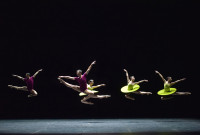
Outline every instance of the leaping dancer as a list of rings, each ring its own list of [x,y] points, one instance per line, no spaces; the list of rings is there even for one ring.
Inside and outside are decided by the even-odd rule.
[[[121,88],[121,92],[125,93],[125,98],[132,100],[134,100],[136,99],[130,96],[131,93],[136,94],[144,95],[148,95],[152,94],[151,92],[139,91],[138,91],[140,87],[141,86],[137,85],[143,82],[148,82],[148,80],[143,80],[136,82],[135,83],[135,78],[136,77],[132,76],[129,78],[128,72],[125,68],[124,70],[126,74],[127,80],[127,85]]]
[[[29,91],[31,93],[27,96],[30,97],[36,96],[39,94],[35,91],[37,90],[34,90],[34,79],[38,73],[42,71],[42,69],[38,70],[32,77],[30,74],[31,73],[26,73],[25,78],[22,77],[17,75],[13,75],[11,76],[16,77],[22,80],[26,83],[26,86],[18,86],[8,85],[9,88],[13,88],[13,89],[25,91]]]
[[[94,63],[93,61],[89,67],[88,67],[87,71],[83,74],[82,75],[82,70],[77,70],[76,73],[78,77],[64,76],[60,76],[59,75],[58,80],[66,86],[73,89],[74,90],[78,92],[82,92],[88,95],[89,96],[84,97],[81,101],[82,103],[87,104],[93,105],[93,103],[91,102],[86,101],[90,98],[100,98],[98,99],[107,98],[111,96],[109,95],[95,95],[95,92],[94,92],[90,90],[88,90],[87,85],[87,81],[86,77],[94,64],[97,62],[95,60]],[[77,85],[70,84],[64,81],[62,78],[73,80],[77,81],[79,84],[79,86]]]
[[[164,89],[163,89],[159,91],[158,92],[157,94],[161,96],[161,100],[167,100],[173,98],[168,96],[177,95],[189,95],[192,93],[188,92],[176,92],[177,89],[175,88],[171,88],[172,85],[173,87],[173,85],[186,79],[187,78],[185,78],[172,82],[172,78],[171,77],[167,77],[167,80],[165,80],[163,76],[157,71],[155,71],[161,78],[163,80],[164,84]]]
[[[93,89],[95,89],[106,85],[104,84],[102,84],[94,86],[94,80],[92,79],[91,78],[88,82],[87,86],[88,90],[90,90],[95,93],[97,93],[99,92]],[[85,96],[88,95],[82,92],[78,94],[80,95],[78,96]]]

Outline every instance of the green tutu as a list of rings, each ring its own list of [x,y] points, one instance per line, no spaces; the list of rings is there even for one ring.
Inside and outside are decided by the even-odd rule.
[[[82,92],[78,94],[80,95],[78,96],[83,96],[88,95],[86,93]],[[98,91],[94,90],[89,90],[95,93],[98,93]]]
[[[132,89],[128,90],[128,85],[125,86],[121,88],[121,92],[126,93],[130,93],[138,90],[140,87],[139,85],[135,84]]]
[[[176,88],[170,88],[170,91],[165,91],[167,90],[163,89],[157,92],[158,95],[165,96],[170,95],[176,92]]]

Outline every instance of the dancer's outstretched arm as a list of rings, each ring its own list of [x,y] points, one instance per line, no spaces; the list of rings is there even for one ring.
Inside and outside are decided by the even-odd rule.
[[[97,61],[93,61],[89,67],[88,68],[86,72],[84,73],[88,74],[92,67],[96,62]]]
[[[187,78],[182,78],[184,79],[181,79],[171,83],[171,87],[173,85],[186,79]]]
[[[42,71],[42,69],[38,70],[33,76],[35,78],[36,77],[38,73]]]
[[[163,82],[167,82],[166,81],[162,75],[157,71],[155,71],[161,78],[163,81]]]
[[[95,88],[93,89],[98,88],[104,86],[105,86],[105,84],[101,84],[99,85],[94,86],[91,88]]]
[[[67,76],[59,76],[59,78],[63,78],[73,80],[75,80],[75,77]]]
[[[128,84],[130,81],[129,77],[128,72],[125,68],[124,71],[126,72],[127,82]]]
[[[20,79],[20,80],[24,80],[24,78],[20,76],[16,75],[12,75],[12,76]]]
[[[137,84],[144,82],[148,82],[148,80],[142,80],[134,83]]]

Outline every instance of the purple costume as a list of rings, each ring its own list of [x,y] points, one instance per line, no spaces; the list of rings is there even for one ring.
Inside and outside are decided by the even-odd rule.
[[[82,92],[84,92],[87,88],[87,79],[86,78],[87,74],[85,73],[84,73],[81,78],[77,77],[75,77],[75,79],[79,84],[81,93]]]
[[[25,81],[27,85],[27,89],[30,91],[33,90],[34,78],[32,75],[30,78],[25,78],[24,81]]]

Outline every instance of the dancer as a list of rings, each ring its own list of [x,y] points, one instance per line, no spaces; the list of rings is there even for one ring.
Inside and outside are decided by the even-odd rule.
[[[176,88],[171,88],[172,85],[173,87],[173,85],[186,79],[187,78],[185,78],[172,82],[172,78],[171,77],[167,77],[167,80],[165,80],[163,76],[157,71],[155,71],[161,78],[163,80],[164,84],[164,89],[163,89],[157,92],[159,93],[156,94],[161,95],[161,100],[167,100],[173,98],[169,96],[178,95],[189,95],[192,93],[188,92],[176,92]]]
[[[22,87],[18,86],[8,85],[8,87],[13,89],[25,91],[29,91],[31,93],[27,96],[30,97],[36,96],[39,94],[35,91],[37,90],[34,90],[34,79],[37,75],[38,73],[42,71],[42,69],[38,70],[33,76],[30,76],[30,73],[26,73],[25,78],[22,77],[17,75],[13,75],[11,76],[16,77],[22,80],[26,83],[26,86],[20,86]]]
[[[95,93],[99,93],[97,92],[99,91],[93,90],[100,87],[105,86],[105,84],[101,84],[96,86],[92,86],[94,85],[94,80],[90,79],[88,82],[87,87],[88,90],[90,90]],[[83,96],[88,95],[82,92],[78,94],[80,95],[78,96]]]
[[[86,77],[94,64],[97,62],[95,60],[94,63],[93,61],[89,67],[88,67],[87,71],[83,74],[82,75],[82,70],[77,70],[76,73],[78,77],[64,76],[60,76],[59,75],[58,80],[66,86],[73,89],[74,90],[78,92],[82,92],[88,95],[89,96],[84,97],[81,101],[82,103],[87,104],[93,105],[93,103],[91,102],[86,101],[90,98],[100,98],[98,99],[107,98],[111,96],[109,95],[95,95],[95,93],[87,88],[87,82]],[[77,85],[73,85],[66,82],[61,78],[63,78],[72,80],[76,80],[79,84],[79,86]]]
[[[125,98],[132,100],[134,100],[136,99],[130,96],[131,93],[135,94],[148,95],[153,94],[150,92],[138,91],[140,87],[141,86],[137,85],[143,82],[148,82],[148,80],[143,80],[136,82],[135,83],[135,78],[136,77],[132,76],[129,78],[128,72],[125,68],[124,70],[126,74],[127,80],[127,86],[125,86],[121,88],[121,92],[125,93]]]

